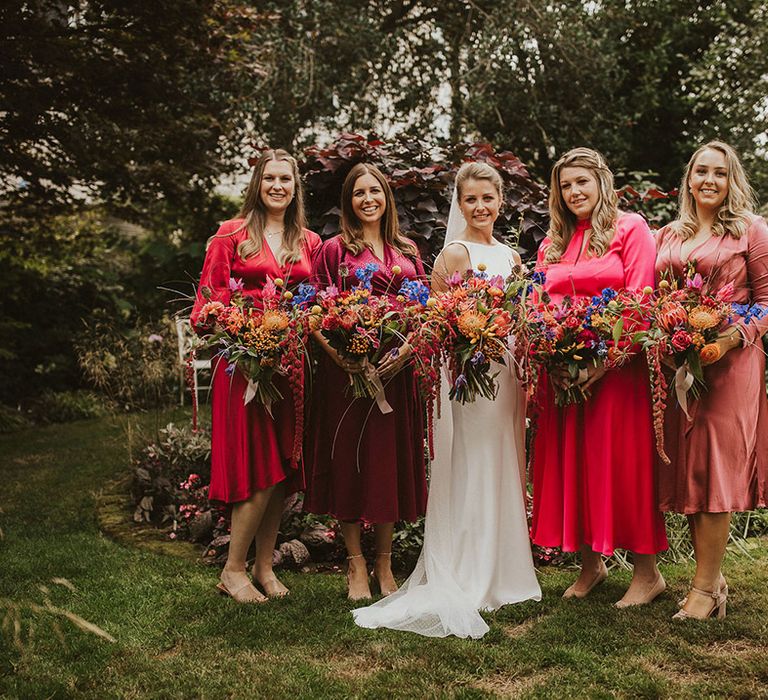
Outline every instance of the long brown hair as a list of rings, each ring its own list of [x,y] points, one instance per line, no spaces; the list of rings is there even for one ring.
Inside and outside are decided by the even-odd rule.
[[[614,179],[605,159],[598,151],[580,146],[569,151],[558,160],[553,167],[551,175],[549,199],[550,225],[548,233],[551,243],[546,252],[544,262],[548,264],[556,263],[564,253],[576,228],[577,218],[567,207],[561,192],[560,179],[562,170],[567,167],[581,167],[591,171],[598,184],[599,192],[599,199],[591,215],[591,233],[588,244],[589,253],[599,258],[606,252],[615,232],[615,226],[618,215],[618,197],[614,189]]]
[[[367,246],[362,237],[363,228],[362,224],[354,212],[352,205],[354,187],[357,180],[367,174],[372,175],[380,184],[385,196],[386,206],[384,214],[380,223],[382,236],[384,243],[411,257],[417,254],[416,245],[401,233],[399,226],[396,205],[392,189],[383,174],[376,166],[366,163],[358,163],[351,169],[346,177],[342,188],[341,201],[341,240],[345,248],[354,255],[359,255]]]
[[[751,224],[756,206],[754,193],[748,181],[745,171],[735,150],[725,142],[711,141],[696,149],[685,169],[679,191],[679,210],[678,219],[670,224],[670,228],[683,240],[694,238],[700,227],[696,203],[689,186],[690,174],[699,155],[706,150],[715,150],[721,152],[725,158],[727,169],[728,193],[716,216],[712,226],[712,234],[716,236],[728,235],[737,239],[744,235]]]
[[[267,149],[258,157],[238,217],[244,219],[242,227],[237,230],[247,229],[248,237],[239,244],[237,252],[241,258],[246,259],[259,253],[264,245],[264,239],[267,211],[261,196],[261,185],[267,163],[271,161],[284,161],[290,164],[294,181],[294,190],[293,197],[285,212],[280,263],[295,262],[300,259],[305,236],[306,220],[303,195],[303,188],[297,162],[288,152],[282,149]]]

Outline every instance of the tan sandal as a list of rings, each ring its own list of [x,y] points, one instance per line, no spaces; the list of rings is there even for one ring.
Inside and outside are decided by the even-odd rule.
[[[682,609],[672,616],[672,619],[679,620],[696,619],[703,620],[715,617],[722,620],[726,615],[727,594],[721,589],[714,591],[705,591],[692,586],[690,590],[694,593],[712,598],[712,606],[708,613],[702,616],[692,614]]]
[[[231,598],[236,602],[242,604],[259,604],[267,602],[269,599],[260,593],[252,584],[249,580],[237,589],[231,590],[222,582],[217,583],[216,588],[220,595],[225,595]]]

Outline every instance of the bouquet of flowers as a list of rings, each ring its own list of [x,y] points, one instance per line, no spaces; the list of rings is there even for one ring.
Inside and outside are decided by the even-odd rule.
[[[650,326],[645,334],[643,343],[647,354],[652,386],[654,425],[658,452],[663,461],[669,462],[663,447],[663,417],[668,390],[668,382],[662,370],[662,364],[673,365],[675,369],[674,386],[676,398],[689,421],[688,404],[689,398],[698,399],[706,389],[703,367],[720,359],[721,351],[716,341],[722,329],[738,315],[748,322],[765,314],[763,307],[728,303],[734,289],[731,282],[713,293],[708,291],[706,282],[691,264],[682,283],[662,279],[650,305]]]
[[[479,264],[477,270],[469,270],[463,275],[456,273],[447,280],[449,287],[447,291],[435,294],[428,304],[428,311],[423,320],[422,333],[429,333],[439,340],[451,379],[449,398],[464,403],[472,402],[479,396],[494,400],[498,389],[492,362],[504,364],[506,356],[510,355],[509,338],[518,324],[521,302],[532,283],[521,268],[505,279],[499,275],[488,277],[485,265]]]
[[[354,272],[360,282],[348,290],[339,291],[334,284],[318,292],[317,297],[321,315],[318,326],[320,331],[333,349],[346,358],[364,363],[363,373],[350,375],[350,386],[354,397],[376,398],[383,412],[391,411],[384,397],[383,388],[375,367],[382,351],[394,337],[401,336],[401,321],[391,300],[385,295],[378,296],[371,293],[371,277],[379,269],[375,263],[370,263]]]
[[[570,386],[555,389],[555,402],[557,406],[565,406],[583,401],[587,397],[578,380],[581,373],[590,366],[618,367],[636,351],[643,317],[636,312],[642,304],[642,295],[605,288],[598,297],[574,299],[565,296],[561,304],[552,304],[546,296],[527,305],[523,333],[527,346],[527,358],[535,370],[529,374],[535,378],[542,367],[548,371],[564,367],[570,379]],[[644,293],[651,291],[649,287]]]
[[[302,386],[306,338],[309,328],[306,308],[316,295],[313,285],[300,284],[296,293],[283,289],[283,279],[268,279],[261,292],[261,305],[257,304],[253,297],[242,293],[243,286],[240,280],[230,279],[231,296],[228,306],[218,301],[209,301],[203,305],[197,319],[196,328],[204,346],[211,348],[216,355],[228,360],[227,374],[232,375],[237,367],[249,381],[243,398],[246,404],[255,399],[269,411],[272,403],[283,398],[274,381],[276,375],[287,375],[294,390]]]

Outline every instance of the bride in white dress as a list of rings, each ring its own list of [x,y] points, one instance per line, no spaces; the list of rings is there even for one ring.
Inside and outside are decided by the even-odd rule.
[[[442,383],[441,399],[442,413],[435,426],[435,457],[432,463],[423,548],[413,573],[398,591],[372,605],[352,611],[356,624],[364,628],[387,628],[414,632],[427,636],[482,637],[489,629],[479,612],[495,610],[506,604],[542,598],[532,561],[525,507],[525,399],[509,359],[506,365],[497,365],[499,389],[495,401],[479,397],[472,403],[450,402],[445,374]],[[487,274],[507,276],[520,259],[516,252],[492,238],[493,225],[502,201],[502,181],[496,170],[484,163],[466,163],[459,169],[444,248],[434,265],[432,288],[441,291],[447,288],[446,279],[454,272],[477,268],[484,263]]]

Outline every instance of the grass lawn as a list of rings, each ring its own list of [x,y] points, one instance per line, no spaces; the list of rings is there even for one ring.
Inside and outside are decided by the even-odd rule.
[[[95,513],[96,491],[127,468],[126,427],[109,418],[31,430],[0,437],[0,619],[0,697],[21,698],[113,697],[146,698],[207,697],[279,698],[402,697],[768,697],[768,541],[757,542],[751,559],[730,557],[726,566],[732,593],[725,621],[673,623],[670,619],[693,571],[691,565],[665,566],[668,592],[646,609],[615,610],[612,606],[628,583],[628,572],[617,572],[586,601],[563,601],[560,596],[574,572],[547,568],[541,572],[544,601],[505,608],[487,617],[492,630],[481,641],[424,638],[413,634],[359,629],[353,624],[341,575],[284,574],[292,596],[263,606],[239,607],[213,593],[218,572],[187,560],[120,545],[99,533]],[[61,612],[70,612],[98,626],[115,640],[109,641],[78,627]]]

